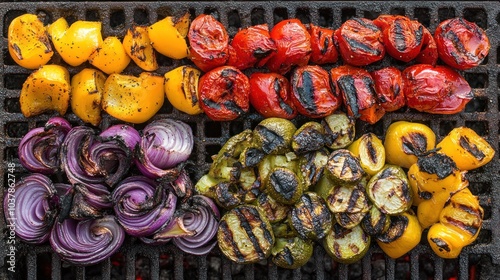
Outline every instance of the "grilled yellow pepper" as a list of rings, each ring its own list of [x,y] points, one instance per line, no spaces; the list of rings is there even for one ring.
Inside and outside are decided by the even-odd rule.
[[[487,141],[480,136],[472,129],[465,127],[459,127],[453,129],[436,147],[440,148],[439,152],[443,153],[452,158],[455,162],[458,168],[462,170],[470,170],[481,167],[491,161],[495,153],[494,149],[490,145]]]
[[[391,220],[389,228],[381,234],[376,237],[377,243],[384,252],[390,257],[395,259],[400,257],[407,253],[412,249],[420,242],[422,229],[421,228],[417,218],[411,210],[396,216],[391,216]]]
[[[352,152],[355,156],[359,158],[361,166],[366,173],[372,176],[374,175],[384,167],[385,163],[385,150],[384,146],[382,142],[375,134],[371,133],[366,133],[359,138],[350,145],[349,144],[348,150]]]
[[[178,110],[191,115],[199,114],[203,112],[199,104],[198,93],[198,82],[201,72],[195,68],[188,66],[181,66],[170,71],[165,74],[165,90],[166,96],[171,104]]]
[[[133,61],[141,68],[146,71],[154,71],[158,69],[158,65],[154,51],[153,47],[151,45],[151,41],[148,34],[148,27],[142,26],[133,26],[132,29],[129,29],[123,40],[123,45],[126,52]]]
[[[76,21],[70,27],[64,18],[60,18],[48,26],[47,30],[51,38],[54,47],[65,62],[72,66],[77,66],[88,60],[90,56],[102,43],[101,29],[102,25],[101,22],[81,21]]]
[[[190,14],[186,13],[183,17],[181,17],[177,23],[174,23],[173,17],[167,17],[151,25],[148,29],[149,38],[154,49],[165,56],[175,59],[181,59],[187,57],[188,53],[188,47],[185,39],[190,21]]]
[[[16,63],[23,67],[30,69],[36,69],[45,64],[51,59],[53,52],[47,33],[43,24],[36,15],[30,14],[24,14],[17,17],[10,23],[8,30],[8,49],[11,56]]]
[[[95,126],[99,125],[101,121],[101,106],[102,94],[104,90],[104,85],[107,77],[100,71],[93,69],[86,68],[71,78],[71,106],[73,113],[82,120]]]
[[[30,75],[24,83],[20,95],[20,105],[21,111],[25,117],[30,117],[49,111],[56,111],[61,115],[65,114],[69,105],[70,93],[70,76],[67,69],[58,65],[44,65]]]
[[[96,67],[108,75],[114,73],[121,73],[128,65],[131,59],[126,53],[122,43],[117,37],[107,37],[103,42],[101,46],[94,51],[89,58],[89,63]]]
[[[147,72],[142,72],[139,77],[117,74],[113,74],[108,77],[105,83],[102,103],[102,107],[107,113],[116,118],[131,123],[141,123],[145,122],[155,115],[162,106],[164,102],[164,85],[163,87],[164,77]]]
[[[480,231],[482,224],[484,212],[478,201],[477,197],[473,195],[467,187],[452,196],[446,206],[441,212],[440,219],[440,223],[434,224],[429,230],[427,237],[429,243],[434,252],[440,257],[445,258],[457,258],[463,247],[468,245],[475,241]]]

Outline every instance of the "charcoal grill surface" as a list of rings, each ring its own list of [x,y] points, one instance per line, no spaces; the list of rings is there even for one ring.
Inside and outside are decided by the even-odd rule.
[[[500,183],[498,155],[499,141],[499,113],[500,59],[498,55],[500,35],[500,5],[496,2],[441,2],[419,1],[404,2],[322,1],[307,2],[303,1],[237,1],[221,2],[188,1],[184,2],[82,2],[0,3],[1,30],[0,107],[0,176],[2,180],[0,200],[6,185],[7,163],[15,163],[17,179],[26,172],[19,163],[16,150],[22,136],[30,129],[43,125],[50,116],[46,114],[26,119],[20,112],[18,97],[22,84],[31,71],[18,67],[8,55],[6,34],[10,20],[26,12],[41,15],[47,24],[62,16],[70,20],[97,20],[103,22],[103,35],[123,37],[126,30],[134,24],[149,24],[169,15],[178,16],[188,11],[194,16],[203,13],[212,14],[226,26],[231,37],[241,27],[264,23],[271,25],[285,18],[300,18],[302,22],[337,28],[347,19],[353,17],[375,18],[380,14],[401,14],[420,21],[433,32],[440,21],[457,16],[462,16],[484,28],[489,36],[492,48],[485,62],[479,67],[463,72],[472,87],[476,96],[463,113],[451,116],[436,116],[405,110],[387,114],[381,121],[372,126],[358,122],[357,133],[373,132],[381,138],[392,122],[400,119],[428,124],[436,133],[440,141],[454,126],[469,126],[487,139],[497,152],[493,161],[486,166],[470,173],[470,188],[480,199],[480,203],[485,210],[485,218],[482,231],[477,241],[463,251],[457,261],[445,261],[435,256],[426,244],[419,245],[404,259],[395,260],[385,257],[377,246],[373,246],[360,262],[351,265],[335,264],[318,246],[312,260],[300,270],[287,271],[266,263],[242,266],[232,264],[215,251],[207,256],[195,257],[186,255],[171,245],[155,247],[140,244],[135,240],[129,239],[120,251],[125,269],[116,274],[115,259],[108,259],[98,265],[86,268],[69,266],[52,253],[49,245],[31,246],[17,242],[16,274],[6,273],[4,265],[0,278],[35,279],[47,268],[52,279],[110,279],[118,275],[135,280],[137,264],[147,262],[145,266],[149,271],[147,279],[182,279],[186,278],[205,279],[286,279],[322,279],[334,277],[340,279],[421,279],[428,275],[435,279],[447,278],[449,266],[458,271],[458,279],[470,279],[473,264],[492,272],[496,269],[485,264],[500,264]],[[214,122],[203,116],[190,116],[176,111],[167,101],[156,118],[169,117],[185,121],[192,127],[195,135],[195,149],[190,159],[200,167],[192,174],[196,180],[209,168],[211,154],[215,154],[229,137],[247,128],[252,128],[262,119],[254,112],[235,122]],[[188,60],[176,61],[160,56],[158,73],[162,74],[180,65],[189,64]],[[383,62],[367,68],[372,69],[392,64],[401,68],[406,65],[386,57]],[[99,128],[105,128],[118,122],[106,114]],[[6,226],[2,209],[0,223],[0,238],[5,238]],[[6,242],[0,242],[0,256],[3,261],[7,251]],[[124,72],[137,75],[141,70],[132,64]],[[71,112],[67,117],[73,124],[82,124]],[[78,67],[69,67],[70,73],[75,74],[89,64]],[[65,65],[56,54],[51,62]],[[296,125],[304,122],[304,118],[297,118]]]

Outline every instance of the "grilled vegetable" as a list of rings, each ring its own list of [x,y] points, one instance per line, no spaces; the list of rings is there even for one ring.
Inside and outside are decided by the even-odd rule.
[[[470,170],[478,168],[486,164],[491,161],[495,153],[494,149],[490,145],[486,140],[481,137],[472,129],[465,127],[459,127],[453,129],[437,146],[439,152],[445,154],[454,160],[457,166],[461,170]]]
[[[235,262],[241,264],[258,262],[266,259],[271,254],[271,250],[275,241],[271,225],[266,217],[256,206],[245,205],[233,209],[227,212],[222,218],[219,224],[219,229],[217,233],[218,244],[221,251],[226,257]]]
[[[61,17],[47,27],[47,31],[56,50],[63,60],[68,64],[72,66],[77,66],[88,60],[91,55],[97,48],[101,46],[103,42],[101,32],[102,25],[101,22],[81,21],[77,21],[69,26],[67,20]]]
[[[68,70],[61,66],[57,65],[44,65],[30,74],[24,83],[20,93],[20,99],[19,99],[21,111],[26,118],[50,111],[57,111],[61,116],[65,114],[69,105],[70,93],[71,89],[70,84],[70,79]]]
[[[23,14],[13,19],[9,25],[7,34],[8,40],[8,46],[9,54],[16,63],[25,68],[32,69],[36,69],[45,64],[50,60],[53,55],[53,51],[49,39],[48,35],[43,24],[35,14]]]
[[[295,107],[291,99],[290,86],[286,77],[276,73],[263,73],[255,72],[250,77],[250,102],[258,113],[267,118],[272,117],[276,117],[288,119],[293,119],[297,114]]]
[[[303,239],[299,237],[295,237],[291,238],[276,238],[276,241],[272,249],[272,262],[279,267],[290,269],[296,269],[302,266],[307,263],[312,256],[313,252],[313,245],[312,241]]]
[[[474,23],[461,18],[453,18],[441,22],[436,29],[434,36],[439,54],[439,58],[452,67],[461,70],[465,70],[480,65],[481,63],[488,54],[490,47],[490,43],[485,31]]]
[[[472,194],[469,189],[466,188],[453,195],[450,200],[441,212],[440,217],[440,223],[434,224],[429,230],[427,237],[428,242],[433,250],[439,257],[446,258],[457,258],[463,247],[468,245],[475,241],[481,229],[484,213],[477,197]]]
[[[232,167],[238,160],[241,154],[245,148],[251,146],[253,139],[253,134],[251,130],[248,129],[230,138],[219,151],[212,164],[209,170],[210,177],[218,178],[222,178],[222,169],[225,167]]]
[[[391,124],[387,129],[384,142],[387,163],[396,165],[404,168],[408,168],[413,164],[417,162],[417,157],[424,154],[435,147],[435,141],[436,137],[433,131],[427,126],[423,124],[403,121],[398,121]]]
[[[388,229],[380,235],[376,236],[377,245],[390,257],[394,259],[398,258],[409,252],[412,249],[420,242],[422,229],[421,228],[417,218],[412,211],[408,211],[399,215],[391,216],[391,221]]]
[[[335,45],[334,34],[335,31],[332,29],[319,27],[311,23],[308,28],[309,33],[311,37],[311,47],[312,51],[310,59],[310,63],[319,64],[333,63],[337,62],[339,55]]]
[[[77,74],[72,77],[71,82],[71,108],[74,114],[87,123],[97,126],[101,121],[101,105],[102,95],[104,91],[104,85],[107,77],[101,72],[95,69],[85,68]]]
[[[254,130],[253,137],[258,146],[267,154],[284,154],[291,150],[291,144],[293,136],[296,130],[295,125],[290,121],[285,119],[275,118],[267,118],[259,123]]]
[[[253,167],[257,166],[260,161],[264,158],[265,154],[261,149],[257,147],[248,146],[243,149],[243,150],[240,155],[238,160],[241,164],[243,168],[249,167]]]
[[[388,229],[390,225],[390,216],[381,212],[378,207],[372,206],[363,219],[360,224],[364,232],[369,235],[374,236],[380,235]]]
[[[241,71],[234,67],[230,66],[222,66],[209,71],[199,79],[199,92],[200,106],[208,117],[213,120],[222,121],[226,121],[233,120],[249,111],[249,96],[250,86],[248,78]]]
[[[332,230],[322,241],[323,247],[326,251],[333,259],[334,261],[347,264],[356,262],[362,258],[369,250],[371,241],[371,237],[363,231],[361,227],[357,226],[351,229],[347,229],[335,223]]]
[[[281,167],[276,168],[272,169],[268,176],[268,178],[266,186],[266,190],[273,199],[282,204],[291,205],[295,204],[302,194],[304,189],[300,179],[295,172],[289,169]]]
[[[167,98],[174,108],[187,114],[194,115],[202,113],[203,111],[200,106],[199,100],[198,85],[199,78],[201,73],[198,69],[188,66],[180,66],[166,73],[165,74],[165,93]]]
[[[327,173],[333,180],[338,182],[351,184],[359,181],[365,174],[365,173],[360,164],[359,159],[352,154],[349,150],[344,149],[336,150],[330,154],[326,167]]]
[[[383,109],[387,112],[395,111],[405,106],[406,100],[404,94],[404,84],[402,75],[401,71],[394,67],[387,67],[372,72],[370,73],[374,81],[374,87],[379,101]]]
[[[334,218],[340,226],[346,229],[351,229],[357,226],[361,223],[365,216],[367,212],[368,211],[364,211],[362,212],[356,212],[350,213],[346,212],[338,213],[334,213]]]
[[[331,190],[336,187],[340,186],[340,184],[336,182],[334,182],[329,176],[323,175],[325,176],[321,176],[319,180],[311,189],[313,191],[321,197],[326,201],[329,195]]]
[[[182,34],[182,30],[187,30],[190,22],[190,13],[186,13],[176,21],[170,16],[156,22],[148,27],[147,31],[153,48],[160,53],[168,57],[175,59],[181,59],[187,57],[189,52],[186,40],[186,33]]]
[[[291,159],[286,156],[282,155],[266,155],[258,165],[258,171],[261,181],[263,187],[266,187],[268,185],[269,177],[272,171],[276,168],[280,167],[285,168],[292,171],[298,170],[298,160],[295,158]],[[299,181],[300,179],[302,184],[303,180],[302,176],[299,176]]]
[[[289,222],[301,238],[306,239],[318,240],[323,238],[331,231],[332,225],[332,215],[326,206],[323,198],[312,192],[305,192],[291,210],[288,218]]]
[[[105,83],[102,101],[102,107],[107,113],[116,118],[131,123],[141,123],[145,122],[155,115],[162,106],[164,101],[164,78],[148,72],[142,72],[139,77],[117,74],[113,74],[108,77]]]
[[[314,152],[307,153],[303,155],[299,158],[299,165],[298,167],[301,173],[301,175],[305,182],[304,189],[306,189],[320,181],[323,176],[325,166],[328,160],[329,153],[324,147]]]
[[[142,69],[146,71],[153,71],[157,70],[159,66],[157,62],[155,53],[150,40],[148,33],[148,27],[144,26],[139,26],[135,25],[130,29],[128,29],[126,34],[123,40],[123,46],[126,52],[133,61]]]
[[[238,31],[232,40],[229,49],[229,58],[228,65],[233,66],[241,70],[256,66],[257,67],[263,67],[269,59],[276,53],[276,47],[275,43],[271,38],[267,24],[262,24],[248,27]]]
[[[423,39],[422,48],[420,52],[416,58],[416,62],[424,64],[429,64],[435,66],[437,62],[438,58],[438,52],[436,43],[433,36],[427,28],[423,27]]]
[[[107,74],[120,73],[127,67],[131,60],[128,54],[127,54],[121,41],[116,37],[111,36],[104,39],[101,46],[98,47],[89,57],[89,63],[97,68]]]
[[[287,216],[289,210],[289,206],[283,205],[278,202],[269,195],[265,193],[260,193],[257,198],[254,204],[262,211],[271,223],[275,223],[283,221]],[[278,237],[277,235],[274,236]]]
[[[371,201],[382,213],[392,215],[399,214],[408,210],[412,204],[412,193],[406,174],[400,167],[392,165],[386,165],[383,169],[374,175],[370,180],[366,188],[366,191]]]
[[[354,185],[334,185],[332,189],[330,190],[326,199],[326,204],[332,213],[353,213],[366,212],[369,210],[368,199],[365,190],[367,183],[367,179],[362,179],[358,184]]]
[[[293,151],[297,154],[302,154],[319,150],[324,147],[326,141],[324,134],[324,128],[321,124],[317,122],[312,121],[304,124],[299,128],[295,132],[292,139],[291,145]]]
[[[334,149],[338,149],[346,147],[353,142],[355,135],[355,119],[347,116],[344,112],[338,112],[331,115],[325,117],[321,122],[325,130],[326,144],[329,148]]]
[[[375,134],[371,133],[364,134],[350,145],[349,144],[348,150],[352,152],[355,156],[359,158],[361,166],[365,172],[369,175],[374,175],[378,172],[384,167],[385,161],[385,151],[384,146],[382,142]]]

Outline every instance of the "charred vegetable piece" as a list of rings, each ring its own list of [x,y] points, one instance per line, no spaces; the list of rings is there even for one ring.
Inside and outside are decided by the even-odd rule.
[[[104,91],[104,85],[106,80],[106,76],[98,70],[87,68],[85,68],[77,74],[72,77],[71,84],[71,108],[74,114],[87,123],[97,126],[101,121],[101,105],[102,95]]]
[[[424,64],[429,64],[435,66],[437,62],[438,58],[438,53],[437,46],[435,40],[433,36],[428,29],[424,26],[423,31],[423,39],[422,48],[419,54],[416,58],[416,62]],[[421,24],[415,21],[412,21],[414,24],[421,25]]]
[[[369,248],[370,248],[371,238],[368,234],[366,234],[360,226],[356,226],[351,229],[347,229],[335,223],[332,230],[322,241],[323,247],[326,251],[333,259],[334,261],[348,264],[353,263],[361,259],[367,253]]]
[[[355,119],[346,115],[345,113],[341,112],[337,112],[324,118],[321,122],[325,130],[326,144],[329,148],[333,149],[337,149],[344,148],[348,146],[353,142],[355,135]]]
[[[155,53],[150,40],[148,32],[148,27],[144,26],[138,26],[134,25],[131,29],[128,30],[123,40],[123,45],[126,52],[135,63],[142,69],[146,71],[154,71],[158,69],[158,65]]]
[[[199,99],[198,86],[199,78],[201,73],[198,69],[188,66],[180,66],[166,73],[165,74],[165,93],[167,98],[174,108],[187,114],[194,115],[202,113],[203,111],[200,106]]]
[[[181,34],[182,30],[187,30],[190,20],[190,13],[187,13],[176,21],[173,17],[169,16],[156,22],[148,27],[148,35],[151,41],[151,44],[154,49],[165,56],[175,59],[181,59],[187,57],[188,53],[189,53],[187,43],[185,38],[186,34]]]
[[[357,226],[361,223],[365,216],[367,212],[357,212],[353,213],[344,212],[340,213],[334,213],[334,218],[340,226],[346,229],[351,229]]]
[[[254,129],[253,136],[258,146],[267,154],[283,154],[291,150],[291,144],[293,136],[296,130],[295,125],[290,121],[285,119],[275,118],[267,118],[259,123]]]
[[[377,243],[384,252],[390,257],[394,259],[398,258],[409,252],[411,250],[420,242],[422,229],[421,228],[417,218],[412,211],[407,211],[402,214],[394,216],[391,216],[391,222],[389,228],[383,233],[377,236],[376,239]]]
[[[321,176],[319,180],[311,189],[312,190],[326,201],[332,189],[341,185],[337,182],[336,182],[328,176],[324,175],[325,176]]]
[[[369,210],[368,199],[365,192],[367,181],[366,179],[362,179],[359,183],[353,186],[349,185],[336,185],[330,190],[328,195],[326,199],[326,204],[332,213],[353,213],[366,212]]]
[[[359,181],[365,174],[365,173],[361,166],[359,159],[355,156],[347,149],[340,149],[331,153],[328,159],[326,167],[327,173],[333,180],[338,182],[351,184]]]
[[[275,241],[271,225],[266,217],[256,206],[245,205],[233,209],[227,212],[222,218],[219,224],[219,229],[217,233],[218,244],[221,251],[225,256],[234,262],[241,264],[260,262],[270,256],[273,245]]]
[[[226,209],[230,209],[236,207],[242,203],[243,196],[238,186],[230,182],[224,181],[219,183],[215,186],[214,191],[215,196],[214,199],[218,205]]]
[[[390,216],[381,212],[376,206],[372,206],[363,219],[360,225],[364,231],[368,234],[372,236],[376,236],[381,234],[389,228],[390,224]]]
[[[303,189],[306,189],[320,181],[321,178],[327,176],[323,176],[325,166],[328,160],[329,155],[327,150],[324,148],[314,152],[307,153],[301,156],[299,160],[299,169],[306,183]]]
[[[8,40],[8,46],[9,54],[16,63],[25,68],[32,69],[36,69],[45,64],[50,60],[54,53],[51,46],[48,35],[42,21],[34,14],[23,14],[13,19],[9,25],[7,34]]]
[[[292,227],[286,220],[280,222],[272,224],[273,231],[275,238],[279,238],[292,239],[296,237],[297,233]]]
[[[374,87],[379,101],[383,109],[387,112],[395,111],[405,106],[406,100],[404,94],[404,84],[402,74],[400,70],[394,67],[387,67],[372,72],[370,73],[374,81]]]
[[[116,37],[111,36],[104,39],[101,46],[96,49],[89,57],[89,63],[102,71],[107,74],[120,73],[127,67],[131,60],[128,54],[127,54],[121,41]]]
[[[268,177],[266,188],[266,190],[273,199],[282,204],[291,205],[295,204],[302,194],[304,189],[301,181],[295,172],[287,168],[279,167],[272,169]]]
[[[337,62],[339,54],[335,45],[334,32],[336,32],[332,29],[320,27],[310,23],[308,30],[311,37],[311,45],[312,51],[310,61],[315,64],[320,64],[333,63]]]
[[[232,40],[229,49],[229,59],[228,64],[242,70],[255,66],[260,67],[264,66],[269,59],[276,53],[276,47],[275,42],[271,39],[267,23],[259,25],[251,26],[238,31]]]
[[[432,130],[427,126],[423,124],[403,121],[398,121],[391,124],[387,129],[384,142],[387,163],[397,165],[407,169],[413,164],[417,162],[417,157],[426,153],[435,147],[436,136]]]
[[[265,193],[260,193],[256,199],[255,204],[266,216],[271,223],[276,223],[282,221],[287,217],[290,207],[279,203],[269,195]],[[274,236],[278,237],[277,235]]]
[[[221,183],[222,180],[214,178],[209,174],[205,174],[198,180],[194,187],[197,193],[201,194],[202,195],[215,199],[216,196],[215,191],[217,184]]]
[[[296,154],[302,154],[319,150],[324,147],[326,141],[324,134],[324,127],[320,123],[316,122],[308,122],[299,127],[295,132],[293,136],[291,145],[293,150]]]
[[[366,191],[371,201],[382,213],[392,215],[399,214],[408,210],[412,204],[412,191],[405,173],[402,168],[392,165],[386,165],[383,169],[374,175],[370,180],[366,188]]]
[[[307,192],[302,195],[297,203],[293,207],[288,218],[290,223],[301,238],[306,239],[318,240],[323,238],[331,231],[332,225],[332,216],[325,203],[324,199],[312,192]]]
[[[225,167],[233,167],[234,163],[236,163],[241,154],[245,148],[250,146],[253,140],[253,135],[251,130],[248,129],[230,138],[219,151],[212,164],[209,170],[210,175],[215,178],[222,178],[222,169]]]
[[[261,179],[262,187],[266,187],[268,183],[269,179],[269,174],[270,176],[272,170],[278,167],[282,167],[291,170],[298,170],[298,163],[297,159],[290,159],[286,156],[282,155],[266,155],[258,165],[258,173]]]
[[[239,160],[239,161],[244,168],[249,167],[254,167],[258,165],[261,161],[264,158],[265,154],[261,149],[256,147],[249,146],[244,148],[240,155]]]
[[[277,73],[265,73],[255,72],[250,77],[250,102],[255,109],[263,116],[267,118],[274,117],[289,119],[292,119],[298,114],[291,98],[290,85],[287,78]]]
[[[372,176],[374,175],[384,167],[385,161],[385,150],[384,146],[382,142],[375,134],[371,133],[364,134],[350,145],[349,144],[348,150],[352,152],[356,156],[360,159],[361,166],[366,173]]]
[[[453,129],[437,146],[439,152],[445,154],[454,160],[457,166],[461,170],[470,170],[478,168],[486,164],[491,161],[495,154],[495,151],[490,144],[473,130],[466,127],[459,127]]]
[[[312,241],[303,239],[299,237],[292,238],[276,238],[276,241],[272,249],[272,262],[279,267],[290,269],[296,269],[302,266],[307,263],[312,256],[313,252],[313,245]]]

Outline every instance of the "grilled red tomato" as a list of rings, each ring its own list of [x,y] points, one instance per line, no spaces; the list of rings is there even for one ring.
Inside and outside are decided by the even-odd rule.
[[[374,82],[368,71],[364,69],[348,66],[339,66],[341,67],[332,68],[330,72],[331,78],[335,88],[335,91],[341,93],[348,115],[362,120],[371,124],[375,123],[382,118],[385,112],[383,108],[379,103],[374,87]]]
[[[249,81],[246,75],[236,68],[231,66],[221,66],[210,71],[201,76],[199,82],[199,96],[200,104],[204,112],[210,119],[218,121],[227,121],[236,119],[239,116],[247,112],[249,108]]]
[[[334,38],[334,29],[323,28],[312,24],[310,24],[308,30],[311,37],[311,47],[312,51],[310,59],[311,63],[318,64],[335,63],[338,59],[338,52],[335,45]]]
[[[297,19],[287,19],[276,24],[271,30],[270,34],[276,45],[278,51],[268,61],[266,65],[272,72],[283,74],[287,73],[293,66],[302,66],[307,65],[311,54],[311,47],[310,36],[305,26]]]
[[[429,31],[427,28],[423,27],[423,36],[422,41],[423,39],[421,51],[415,59],[418,63],[436,65],[438,58],[438,53],[436,43],[433,36]],[[421,24],[415,21],[411,21],[415,24],[417,24],[421,25]]]
[[[408,62],[414,59],[419,54],[423,44],[423,26],[412,22],[408,17],[396,15],[381,15],[372,22],[382,30],[382,37],[387,53],[394,58],[401,61]]]
[[[263,116],[267,118],[272,117],[276,117],[288,119],[294,118],[297,114],[295,107],[292,102],[290,94],[290,86],[288,80],[282,75],[275,73],[253,73],[250,77],[250,102],[255,109]]]
[[[319,118],[327,116],[333,113],[340,106],[341,102],[340,96],[335,94],[332,90],[330,83],[328,72],[319,66],[311,65],[297,67],[292,74],[291,79],[291,95],[293,103],[300,114],[312,118]]]
[[[242,70],[255,66],[262,67],[276,51],[276,45],[270,36],[267,24],[253,26],[240,30],[234,37],[229,47],[230,49],[230,54],[228,64]]]
[[[408,67],[403,71],[404,91],[408,107],[424,112],[438,114],[453,114],[462,111],[467,103],[473,98],[473,94],[471,88],[467,82],[459,73],[452,69],[444,66],[435,66],[424,64],[419,64]]]
[[[454,18],[443,21],[439,24],[434,34],[440,59],[450,66],[460,70],[470,69],[471,68],[479,65],[488,54],[490,47],[490,43],[485,31],[475,24],[462,18]]]
[[[206,72],[219,66],[225,65],[229,56],[228,50],[229,36],[224,26],[211,15],[202,14],[193,20],[190,26],[188,34],[188,38],[190,46],[190,58],[197,67]]]
[[[394,67],[387,67],[371,72],[371,75],[374,81],[374,87],[379,101],[383,109],[388,112],[397,110],[405,106],[404,85],[402,76],[401,71]]]
[[[363,18],[354,18],[345,21],[339,29],[335,31],[335,39],[338,44],[340,54],[345,63],[356,66],[364,66],[380,60],[385,56],[385,49],[382,43],[382,34],[380,29],[370,20]]]

